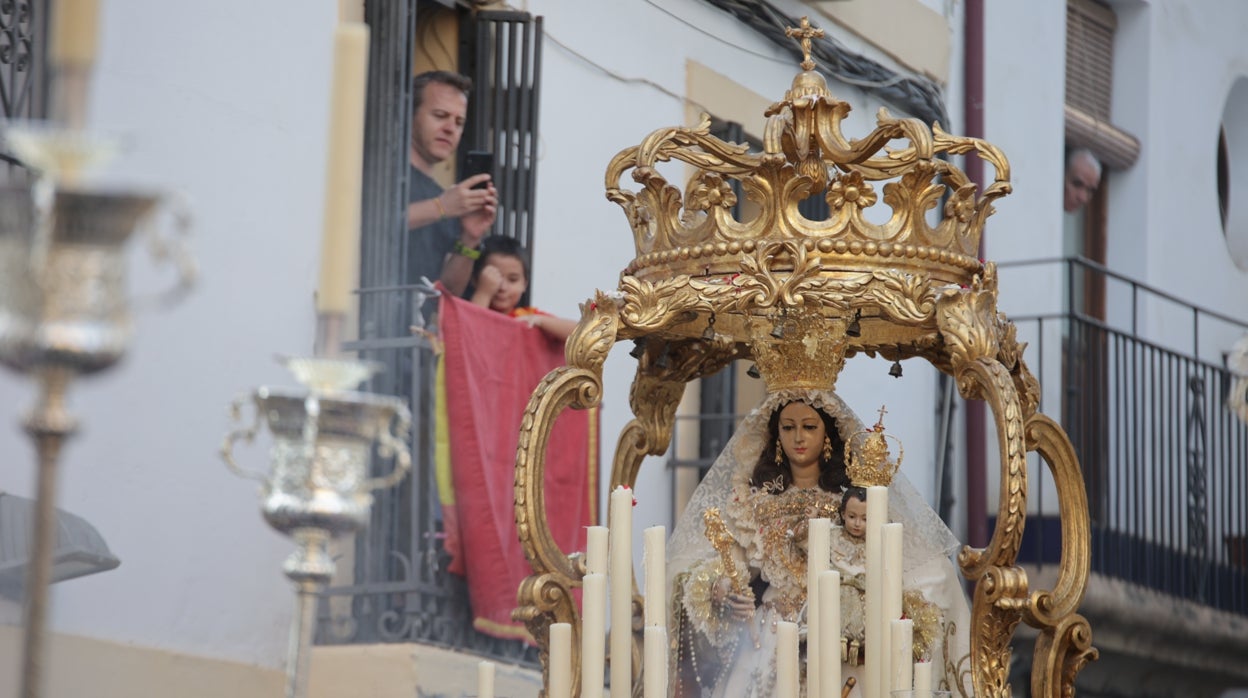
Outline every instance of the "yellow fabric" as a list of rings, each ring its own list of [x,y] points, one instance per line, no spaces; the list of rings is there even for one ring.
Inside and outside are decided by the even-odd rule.
[[[449,434],[446,395],[445,361],[439,356],[435,374],[435,406],[434,451],[435,473],[440,505],[445,506],[453,506],[456,502],[452,480]]]

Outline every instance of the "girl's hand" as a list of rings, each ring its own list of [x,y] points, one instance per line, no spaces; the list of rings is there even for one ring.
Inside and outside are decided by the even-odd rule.
[[[532,328],[541,329],[543,316],[539,313],[532,313],[527,315],[523,315],[516,318],[518,321],[523,323]]]
[[[502,274],[498,268],[492,265],[484,266],[478,276],[477,283],[477,291],[492,297],[499,289],[503,282]]]

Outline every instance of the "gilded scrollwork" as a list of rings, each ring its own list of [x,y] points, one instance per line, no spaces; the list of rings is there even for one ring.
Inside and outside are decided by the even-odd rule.
[[[1002,471],[996,527],[987,548],[983,550],[964,548],[959,555],[959,563],[968,579],[978,579],[993,565],[1013,564],[1021,546],[1025,516],[1027,479],[1025,443],[1021,407],[1010,376],[999,362],[983,358],[955,369],[955,378],[959,384],[971,384],[976,387],[971,392],[985,395],[995,417]]]
[[[600,373],[610,350],[616,341],[620,323],[620,316],[617,299],[598,290],[593,300],[581,305],[582,318],[565,344],[565,357],[567,365]]]
[[[549,628],[552,623],[569,623],[572,629],[571,652],[572,666],[579,666],[581,645],[579,615],[576,602],[571,592],[571,581],[558,574],[534,574],[523,581],[517,593],[517,607],[512,613],[513,620],[524,623],[531,636],[535,638],[549,638]],[[543,667],[543,684],[549,686],[549,647],[539,643],[540,660]],[[579,695],[580,672],[572,672],[572,695]]]
[[[515,518],[520,542],[527,558],[535,571],[553,573],[571,581],[574,571],[567,552],[561,550],[555,542],[549,528],[543,483],[546,450],[551,430],[558,415],[566,408],[586,409],[597,405],[601,398],[601,376],[599,372],[565,366],[552,370],[536,388],[522,417],[515,466]]]
[[[865,299],[874,300],[884,315],[899,324],[914,325],[925,323],[933,317],[936,309],[936,297],[929,278],[924,275],[906,273],[895,270],[873,271],[872,278],[876,283],[864,290]]]
[[[662,329],[684,313],[702,306],[704,302],[689,284],[689,277],[683,275],[656,283],[630,276],[623,277],[620,282],[620,289],[625,295],[621,318],[624,324],[632,330],[639,332],[652,332]]]
[[[1012,694],[1008,680],[1011,653],[1010,643],[1026,602],[1027,578],[1022,569],[1017,567],[992,566],[986,570],[976,587],[972,607],[971,649],[972,653],[972,680],[976,698],[1010,698]]]

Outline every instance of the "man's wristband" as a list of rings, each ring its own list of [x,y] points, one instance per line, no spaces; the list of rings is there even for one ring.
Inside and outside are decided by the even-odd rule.
[[[439,220],[443,220],[447,218],[447,214],[439,196],[434,198],[435,204],[439,212]]]
[[[466,246],[461,240],[456,240],[452,248],[453,253],[475,261],[480,258],[481,254],[480,250]]]

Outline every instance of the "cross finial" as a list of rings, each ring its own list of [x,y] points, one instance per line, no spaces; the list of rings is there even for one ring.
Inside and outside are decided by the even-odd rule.
[[[821,38],[825,35],[823,30],[811,26],[807,16],[802,16],[800,28],[786,27],[786,36],[798,38],[804,58],[800,65],[804,71],[811,71],[817,66],[811,58],[811,40],[815,38]]]
[[[884,415],[888,412],[883,404],[878,411],[879,415],[879,418],[877,422],[877,426],[882,426],[882,422],[884,417]]]

